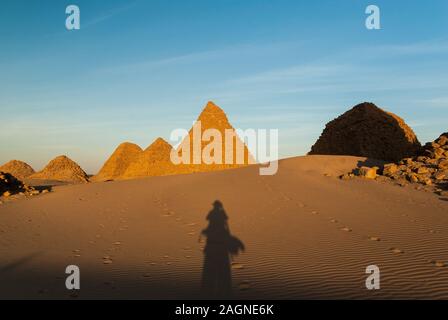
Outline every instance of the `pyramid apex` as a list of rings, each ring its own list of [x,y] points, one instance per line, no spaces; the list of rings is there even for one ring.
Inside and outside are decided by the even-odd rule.
[[[208,101],[204,109],[204,111],[218,111],[223,112],[223,110],[217,105],[212,101]]]
[[[167,141],[160,137],[159,137],[145,149],[145,151],[158,149],[161,148],[166,148],[170,149],[173,147]]]
[[[205,121],[206,121],[210,119],[219,118],[225,119],[227,122],[227,117],[224,111],[212,101],[209,101],[204,108],[198,118],[198,120]]]

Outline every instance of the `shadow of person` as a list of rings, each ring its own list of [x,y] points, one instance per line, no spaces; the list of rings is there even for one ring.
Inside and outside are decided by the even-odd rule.
[[[207,214],[208,226],[201,233],[200,237],[205,236],[207,240],[204,250],[204,259],[202,275],[201,292],[204,297],[208,299],[220,299],[231,298],[232,294],[231,263],[232,257],[238,255],[240,251],[245,251],[244,244],[237,238],[231,235],[228,223],[228,217],[221,202],[217,200],[213,203],[213,209]]]

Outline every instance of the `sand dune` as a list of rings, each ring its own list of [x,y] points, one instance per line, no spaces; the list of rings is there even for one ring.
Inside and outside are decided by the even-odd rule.
[[[244,244],[245,250],[233,259],[231,270],[232,298],[332,298],[399,298],[448,299],[448,259],[448,201],[429,192],[414,190],[412,186],[400,187],[386,181],[370,181],[359,179],[344,181],[336,177],[365,162],[364,158],[341,156],[305,156],[280,161],[278,173],[273,176],[259,176],[257,166],[215,172],[55,187],[54,192],[34,198],[7,202],[0,206],[0,298],[138,298],[151,299],[204,297],[200,287],[203,270],[203,242],[198,242],[199,233],[207,226],[206,218],[215,200],[220,200],[227,214],[231,233]],[[75,295],[64,289],[65,266],[76,263],[81,269],[81,290]],[[365,267],[371,264],[378,265],[381,271],[381,290],[370,291],[365,288]]]

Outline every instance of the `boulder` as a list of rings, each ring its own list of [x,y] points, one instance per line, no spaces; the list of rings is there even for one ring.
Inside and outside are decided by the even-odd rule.
[[[373,167],[373,168],[362,166],[364,167],[360,167],[357,171],[357,175],[364,178],[369,179],[374,179],[377,177],[377,173],[378,167]]]

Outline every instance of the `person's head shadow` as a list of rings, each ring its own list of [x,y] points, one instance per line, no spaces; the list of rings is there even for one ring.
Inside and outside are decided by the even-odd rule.
[[[228,222],[228,217],[221,202],[217,199],[213,204],[213,208],[208,214],[206,218],[209,224],[200,234],[206,236],[206,243],[204,249],[204,261],[202,275],[201,291],[204,296],[209,299],[223,299],[232,297],[232,286],[231,263],[232,257],[238,255],[240,251],[246,250],[243,242],[231,234]]]

